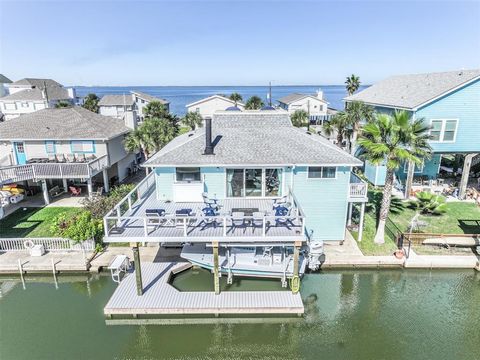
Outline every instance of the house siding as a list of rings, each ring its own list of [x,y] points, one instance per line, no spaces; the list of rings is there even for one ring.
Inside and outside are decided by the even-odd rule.
[[[162,200],[173,200],[173,185],[175,173],[175,168],[171,167],[165,168],[155,168],[156,187],[157,199]]]
[[[226,179],[225,168],[207,167],[203,167],[205,168],[201,168],[201,174],[204,181],[204,191],[208,193],[210,197],[217,198],[221,198],[219,199],[225,198],[226,194],[225,195],[226,185]]]
[[[307,232],[313,231],[313,238],[328,241],[339,241],[344,240],[347,211],[350,174],[350,168],[346,167],[341,167],[337,168],[337,179],[307,179],[308,170],[307,167],[298,167],[294,169],[294,180],[293,191],[305,213],[307,218],[306,223]]]
[[[455,142],[429,142],[435,152],[446,153],[480,152],[480,142],[479,138],[480,130],[480,80],[477,81],[455,91],[418,110],[415,114],[416,118],[424,118],[428,125],[432,119],[458,119],[458,124]]]

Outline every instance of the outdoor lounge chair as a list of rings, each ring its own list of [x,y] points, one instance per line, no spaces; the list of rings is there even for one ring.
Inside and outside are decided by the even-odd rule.
[[[218,209],[208,206],[204,208],[203,208],[201,213],[200,216],[201,219],[199,224],[203,224],[201,230],[203,230],[209,226],[212,225],[215,229],[218,225],[216,216],[218,215],[217,210]]]
[[[293,221],[291,220],[295,219],[291,216],[292,209],[282,206],[281,207],[277,207],[275,210],[275,222],[276,226],[284,226],[291,230],[291,226],[293,226]]]

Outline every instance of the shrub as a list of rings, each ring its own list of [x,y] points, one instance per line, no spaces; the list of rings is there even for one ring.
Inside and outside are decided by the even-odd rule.
[[[103,222],[98,219],[94,219],[89,211],[83,211],[68,218],[64,213],[56,218],[52,227],[52,231],[58,236],[70,239],[77,242],[81,242],[86,240],[93,239],[99,243],[103,235]]]
[[[102,219],[114,206],[134,188],[134,184],[123,184],[112,188],[112,189],[108,195],[91,198],[86,198],[81,202],[84,206],[85,210],[89,211],[94,219]]]
[[[420,192],[416,194],[416,200],[410,202],[410,207],[416,210],[425,215],[440,215],[446,212],[446,199],[443,195],[438,195],[428,192]]]

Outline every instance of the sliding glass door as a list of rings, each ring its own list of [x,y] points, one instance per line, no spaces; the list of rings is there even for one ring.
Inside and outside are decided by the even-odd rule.
[[[269,168],[265,169],[259,168],[250,168],[248,169],[227,169],[227,197],[272,197],[281,196],[282,182],[282,169],[278,168]]]

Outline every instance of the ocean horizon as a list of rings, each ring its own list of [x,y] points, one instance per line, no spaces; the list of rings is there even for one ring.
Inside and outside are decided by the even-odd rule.
[[[179,116],[183,116],[186,112],[186,105],[212,95],[221,94],[229,95],[234,92],[240,93],[245,101],[251,96],[256,95],[263,99],[267,104],[267,94],[269,90],[268,86],[73,86],[79,96],[85,96],[90,93],[94,93],[100,97],[107,94],[127,94],[131,91],[140,91],[166,100],[170,102],[170,111]],[[318,90],[322,90],[324,99],[329,103],[329,107],[336,109],[343,109],[343,98],[348,95],[344,85],[277,85],[272,87],[272,104],[278,104],[277,100],[282,97],[292,93],[303,93],[315,95]],[[359,90],[366,88],[368,86],[362,86]]]

